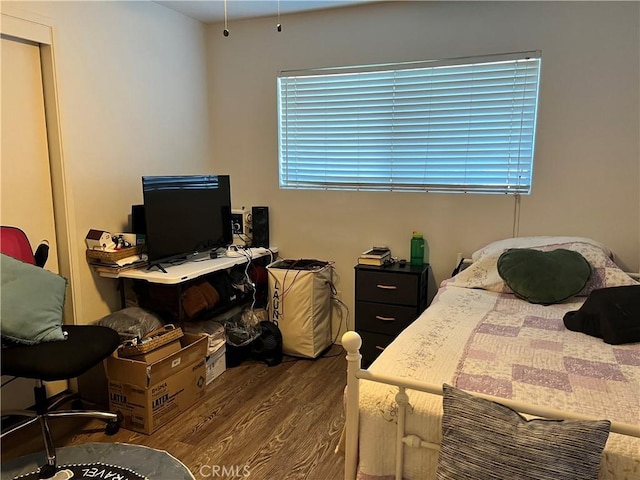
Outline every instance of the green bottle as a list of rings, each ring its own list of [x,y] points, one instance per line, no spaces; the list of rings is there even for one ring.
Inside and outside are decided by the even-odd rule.
[[[410,261],[411,265],[422,266],[425,261],[425,242],[424,238],[422,234],[414,231],[411,240],[410,257]]]

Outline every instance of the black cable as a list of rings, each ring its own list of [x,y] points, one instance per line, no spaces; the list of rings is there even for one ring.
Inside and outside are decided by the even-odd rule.
[[[285,272],[284,277],[282,281],[282,290],[279,296],[280,303],[279,301],[280,310],[278,313],[278,322],[282,316],[284,318],[284,304],[285,294],[289,292],[293,286],[298,277],[303,270],[301,269],[297,270],[295,275],[290,285],[286,289],[286,282],[287,276],[292,268],[301,260],[295,260],[292,264],[288,265],[288,267]],[[274,275],[275,282],[278,282]],[[270,274],[273,275],[273,273]]]
[[[349,327],[349,322],[350,312],[348,306],[341,300],[337,297],[333,296],[332,300],[336,301],[338,304],[346,310],[346,328],[348,331]],[[344,317],[341,315],[339,327],[338,327],[336,335],[334,339],[333,344],[336,344],[338,337],[339,334],[341,330]]]
[[[252,301],[250,309],[253,312],[256,301],[256,289],[248,273],[249,268],[253,259],[252,253],[250,249],[240,249],[241,254],[248,260],[245,266],[244,273],[244,278],[247,285],[251,287],[252,295]]]
[[[14,381],[18,378],[20,377],[14,377],[9,380],[5,382],[0,385],[0,388],[3,387],[8,384]]]

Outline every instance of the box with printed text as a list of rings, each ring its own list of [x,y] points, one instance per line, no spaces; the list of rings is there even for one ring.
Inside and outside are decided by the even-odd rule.
[[[187,409],[203,396],[206,383],[206,368],[207,338],[203,336],[186,334],[180,340],[181,348],[161,359],[149,363],[144,361],[118,357],[117,352],[106,360],[106,366],[109,394],[109,406],[111,410],[120,412],[123,416],[122,427],[147,434],[152,433]]]
[[[206,384],[208,385],[223,373],[226,371],[226,344],[223,342],[213,353],[209,353],[206,359]]]

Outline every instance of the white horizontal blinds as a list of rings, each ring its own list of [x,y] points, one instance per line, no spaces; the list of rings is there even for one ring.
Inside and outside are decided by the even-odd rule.
[[[380,66],[376,68],[321,70],[289,73],[279,76],[279,112],[280,184],[281,188],[434,191],[504,193],[530,193],[540,62],[540,52],[528,52],[517,55],[484,57],[480,59]]]

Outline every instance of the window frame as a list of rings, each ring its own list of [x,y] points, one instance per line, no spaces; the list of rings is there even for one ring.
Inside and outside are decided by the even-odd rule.
[[[278,75],[277,89],[278,103],[278,153],[279,185],[281,189],[336,190],[363,191],[393,191],[471,193],[530,194],[533,181],[533,171],[535,147],[535,139],[540,85],[542,53],[537,50],[532,51],[424,61],[368,65],[281,71]],[[359,174],[355,173],[359,168],[360,153],[341,164],[350,174],[349,180],[336,181],[332,176],[336,177],[340,176],[339,162],[327,163],[331,158],[330,154],[326,156],[324,169],[318,167],[322,162],[322,158],[316,160],[313,169],[324,172],[325,180],[304,180],[305,174],[293,175],[290,169],[301,168],[312,164],[294,163],[294,152],[289,150],[290,145],[295,148],[291,138],[289,120],[291,107],[287,100],[289,86],[296,82],[309,84],[317,79],[326,79],[326,85],[333,81],[340,83],[344,79],[354,78],[358,75],[374,78],[378,75],[393,76],[412,76],[416,71],[423,79],[438,78],[438,72],[469,72],[476,68],[488,70],[494,68],[504,70],[501,65],[505,66],[513,64],[514,86],[516,82],[525,82],[518,86],[519,90],[513,86],[514,96],[508,97],[502,90],[496,104],[511,99],[513,104],[512,109],[513,126],[501,130],[508,131],[510,136],[518,137],[518,149],[513,155],[516,159],[514,165],[511,159],[511,139],[498,153],[507,155],[508,160],[489,160],[482,158],[469,159],[469,151],[476,147],[469,139],[478,133],[472,133],[471,121],[467,121],[467,143],[462,142],[454,146],[467,145],[466,157],[459,155],[452,161],[447,160],[444,169],[451,168],[446,174],[454,179],[463,164],[465,173],[459,176],[460,182],[452,184],[429,182],[426,170],[437,163],[430,159],[422,164],[418,158],[412,158],[398,169],[406,171],[401,174],[393,171],[394,162],[400,165],[402,161],[396,161],[393,157],[383,161],[387,170],[378,169],[374,161],[368,160],[368,165],[363,170],[369,169],[364,181],[360,181]],[[475,180],[476,183],[464,183],[466,174],[473,178],[486,176],[488,178],[498,177],[496,171],[507,168],[503,184],[482,184]],[[484,92],[478,87],[477,93],[473,84],[473,80],[456,81],[470,92],[470,99],[465,103],[472,112],[475,95],[480,96],[480,92],[485,93],[489,90],[483,86]],[[402,128],[407,129],[406,123],[394,131],[394,121],[392,112],[390,122],[385,118],[384,122],[389,123],[391,133],[385,148],[391,148],[391,154],[394,155],[393,146]],[[400,104],[400,93],[386,93],[392,100],[384,100],[385,106],[390,108],[393,113],[402,107],[406,110],[408,103]],[[412,182],[405,179],[398,182],[402,175],[406,177],[414,174],[409,170],[416,170],[420,166],[424,166],[425,174],[415,176],[419,181]],[[419,98],[420,105],[431,105],[432,98],[423,93],[429,90],[420,86],[423,96]],[[388,88],[394,92],[399,91],[395,79],[388,84]],[[438,122],[431,122],[427,116],[420,117],[423,122],[427,117],[427,131]],[[384,180],[376,178],[374,183],[365,181],[379,173],[381,177],[389,177]],[[460,73],[460,78],[473,78],[476,73]],[[308,124],[301,113],[300,130]],[[522,105],[516,105],[518,98],[514,95],[522,93]],[[413,156],[422,154],[418,147],[413,147]],[[320,101],[329,94],[319,92],[318,97]],[[506,112],[508,107],[495,108],[495,111]],[[355,127],[351,124],[344,124],[338,129]],[[432,143],[430,139],[424,146],[426,152]],[[381,157],[389,153],[382,150],[377,154]],[[483,81],[489,78],[490,73],[484,73]],[[465,125],[464,121],[458,121],[454,125]],[[516,115],[517,108],[521,108],[520,116]],[[462,134],[455,133],[452,135],[462,138]],[[489,169],[488,164],[495,170],[493,174]],[[355,133],[356,138],[361,138],[360,133]],[[453,93],[450,98],[461,96]],[[312,178],[315,173],[311,173],[307,178]],[[453,79],[448,86],[455,85]],[[525,150],[521,149],[521,144],[525,144]],[[424,80],[417,79],[422,85]],[[301,87],[300,92],[305,88],[314,87]],[[456,79],[456,74],[450,76]],[[320,127],[316,132],[322,132]],[[465,132],[464,127],[459,132]],[[508,78],[504,73],[504,79]],[[342,96],[347,98],[349,94]],[[353,112],[348,110],[349,115]],[[435,72],[432,76],[430,72]]]

